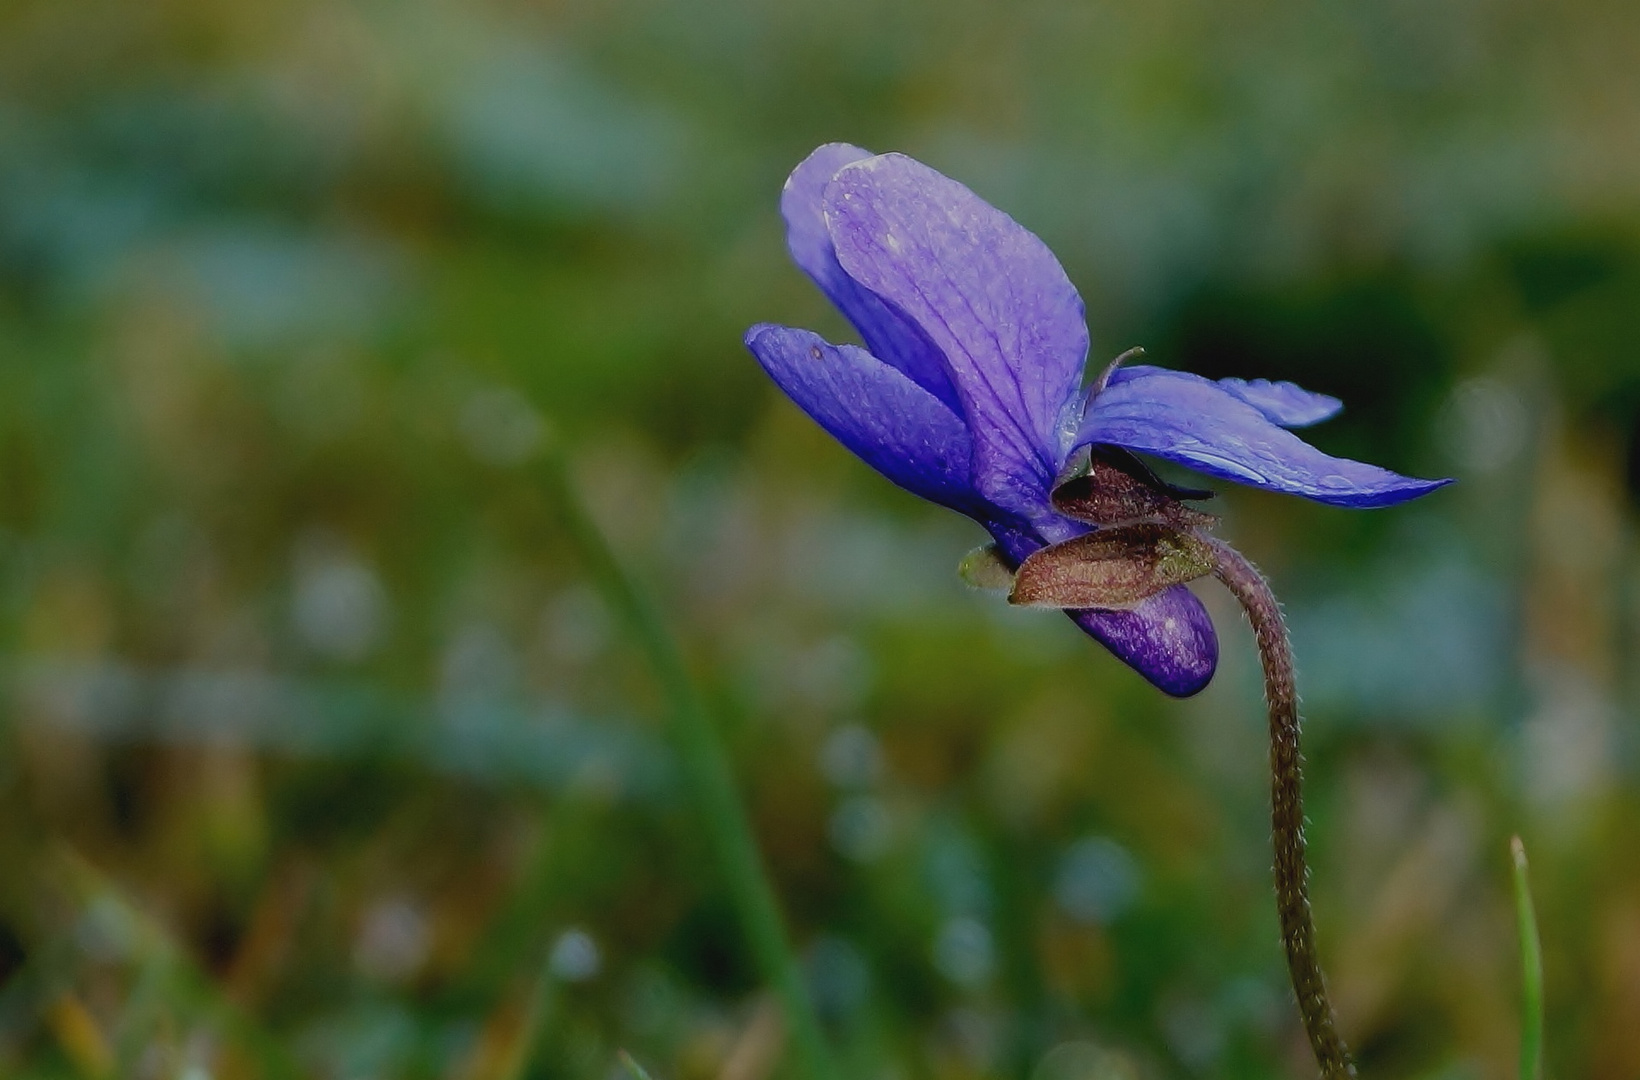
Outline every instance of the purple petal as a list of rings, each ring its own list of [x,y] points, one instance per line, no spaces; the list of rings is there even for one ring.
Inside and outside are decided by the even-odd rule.
[[[1185,586],[1175,586],[1147,599],[1128,610],[1077,610],[1065,612],[1073,622],[1160,690],[1175,697],[1188,697],[1200,691],[1211,681],[1218,659],[1218,641],[1210,616],[1200,600]],[[1020,527],[993,522],[988,526],[1006,563],[1013,567],[1044,544],[1037,536]],[[1068,520],[1056,521],[1055,540],[1067,539],[1086,528]]]
[[[1260,411],[1273,423],[1286,428],[1304,427],[1316,424],[1335,416],[1343,409],[1343,403],[1338,398],[1306,390],[1291,382],[1259,379],[1249,381],[1236,378],[1225,378],[1217,381],[1220,387]]]
[[[870,152],[845,143],[832,143],[819,147],[791,173],[782,192],[781,210],[787,226],[787,243],[793,259],[856,328],[870,353],[899,369],[954,410],[961,408],[942,355],[917,327],[847,275],[840,265],[824,218],[822,197],[825,189],[843,166],[871,157]]]
[[[1219,387],[1257,409],[1270,421],[1282,427],[1291,428],[1311,426],[1338,415],[1344,404],[1335,397],[1306,390],[1291,382],[1256,379],[1223,378],[1216,381]],[[1115,385],[1151,374],[1169,370],[1150,365],[1132,365],[1115,370],[1106,385]],[[1182,376],[1189,373],[1171,372]]]
[[[1218,656],[1217,637],[1209,615],[1197,596],[1181,584],[1149,598],[1129,610],[1110,611],[1093,609],[1067,612],[1073,621],[1159,689],[1174,697],[1188,697],[1205,688],[1215,672]]]
[[[978,504],[970,485],[971,443],[966,427],[953,411],[902,373],[855,345],[832,346],[812,332],[762,323],[748,331],[746,345],[774,381],[804,411],[837,440],[894,483],[919,496],[966,513],[974,513]]]
[[[1451,481],[1409,478],[1368,464],[1329,456],[1271,422],[1264,413],[1216,383],[1185,373],[1151,369],[1119,382],[1114,379],[1090,405],[1077,436],[1077,444],[1108,443],[1173,461],[1211,476],[1346,507],[1365,508],[1393,505],[1425,494]]]
[[[824,192],[825,216],[840,264],[851,277],[916,323],[946,358],[974,440],[975,488],[993,503],[1024,515],[1041,514],[1047,491],[1067,451],[1067,420],[1077,395],[1088,344],[1082,303],[1054,256],[1038,238],[960,184],[907,157],[891,153],[845,166]]]

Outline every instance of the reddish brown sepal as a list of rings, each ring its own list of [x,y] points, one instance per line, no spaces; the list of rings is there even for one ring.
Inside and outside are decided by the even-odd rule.
[[[1017,605],[1067,609],[1128,607],[1168,588],[1211,574],[1215,566],[1213,548],[1200,537],[1152,522],[1103,529],[1038,550],[1023,561],[1016,572],[1010,602]]]
[[[1213,516],[1184,505],[1179,499],[1204,497],[1211,494],[1174,488],[1156,478],[1135,459],[1124,460],[1108,453],[1095,453],[1090,458],[1087,471],[1066,479],[1052,491],[1053,506],[1065,516],[1100,526],[1110,526],[1144,522],[1157,522],[1179,530],[1210,526],[1218,520]]]

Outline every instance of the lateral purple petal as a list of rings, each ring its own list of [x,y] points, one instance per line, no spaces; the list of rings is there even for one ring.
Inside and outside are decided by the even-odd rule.
[[[958,183],[907,157],[891,154],[862,160],[841,169],[824,193],[825,218],[841,266],[854,280],[906,315],[926,334],[946,359],[974,439],[975,487],[996,505],[1028,516],[1042,513],[1046,494],[1067,449],[1068,418],[1078,391],[1088,344],[1082,302],[1051,252],[1037,237]]]
[[[1273,423],[1286,428],[1305,427],[1319,423],[1338,414],[1343,408],[1342,401],[1329,395],[1308,391],[1291,382],[1256,379],[1223,378],[1217,381],[1220,387],[1260,411]]]
[[[791,173],[782,192],[781,209],[787,228],[787,243],[793,259],[855,327],[871,354],[899,369],[954,410],[961,408],[942,355],[916,326],[855,281],[841,268],[823,214],[823,192],[842,167],[872,156],[869,151],[842,142],[820,146]]]
[[[1393,505],[1425,494],[1451,481],[1409,478],[1372,465],[1327,455],[1272,422],[1262,411],[1213,382],[1180,372],[1152,369],[1119,382],[1114,380],[1090,403],[1077,436],[1077,444],[1106,443],[1157,456],[1211,476],[1344,507],[1367,508]]]
[[[1337,415],[1343,409],[1343,403],[1335,397],[1306,390],[1291,382],[1260,379],[1223,378],[1216,381],[1219,387],[1257,409],[1270,421],[1282,427],[1291,428],[1311,426]],[[1117,369],[1107,385],[1114,385],[1150,374],[1169,370],[1150,365],[1132,365]],[[1200,378],[1185,372],[1169,372],[1182,377]]]
[[[901,372],[854,345],[832,346],[810,331],[760,323],[746,335],[746,345],[773,380],[805,412],[837,440],[895,484],[919,496],[966,513],[974,513],[978,502],[971,487],[971,440],[964,424],[952,410]]]

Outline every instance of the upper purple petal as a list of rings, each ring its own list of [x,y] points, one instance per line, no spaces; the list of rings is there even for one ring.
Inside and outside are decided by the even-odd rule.
[[[1219,387],[1257,409],[1274,424],[1288,428],[1312,426],[1336,415],[1343,409],[1343,403],[1335,397],[1306,390],[1291,382],[1256,379],[1223,378],[1216,381]],[[1107,385],[1116,385],[1134,378],[1168,370],[1149,365],[1130,365],[1119,368],[1110,375]]]
[[[1202,690],[1212,679],[1218,659],[1218,640],[1209,613],[1193,592],[1183,585],[1169,588],[1128,610],[1067,610],[1072,621],[1157,688],[1175,697],[1188,697]],[[993,521],[988,525],[1005,561],[1013,567],[1044,544],[1032,530]],[[1052,529],[1054,540],[1068,539],[1086,528],[1061,518]]]
[[[894,483],[926,499],[973,515],[979,503],[971,487],[971,442],[967,428],[952,410],[901,372],[854,345],[832,346],[810,331],[760,323],[746,335],[747,346],[773,380],[802,409],[838,441]]]
[[[1067,437],[1088,343],[1082,303],[1054,256],[1038,238],[958,183],[905,156],[893,154],[860,160],[841,169],[824,193],[825,218],[841,266],[857,282],[912,319],[945,356],[973,436],[976,489],[998,506],[1029,516],[1044,512],[1047,492],[1069,448]]]
[[[899,369],[954,410],[962,408],[942,356],[917,326],[855,281],[841,267],[822,213],[824,189],[844,166],[871,157],[870,152],[843,142],[820,146],[791,173],[782,192],[781,211],[787,226],[787,243],[793,259],[856,328],[871,354]]]
[[[1173,461],[1208,475],[1339,506],[1365,508],[1393,505],[1427,493],[1451,481],[1409,478],[1372,465],[1327,455],[1272,422],[1265,413],[1220,385],[1194,375],[1152,368],[1110,383],[1089,405],[1076,439],[1077,444],[1108,443]]]

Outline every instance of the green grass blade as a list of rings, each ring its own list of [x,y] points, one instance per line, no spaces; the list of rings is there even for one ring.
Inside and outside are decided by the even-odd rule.
[[[667,701],[684,780],[718,860],[728,892],[757,964],[782,1004],[796,1049],[810,1080],[834,1080],[838,1075],[790,945],[773,888],[766,874],[716,726],[689,673],[682,654],[650,598],[623,566],[575,492],[561,455],[551,448],[543,456],[543,479],[562,513],[562,523],[604,599],[627,625],[645,653]]]
[[[633,1080],[652,1080],[651,1076],[643,1066],[627,1051],[623,1049],[618,1052],[619,1062]]]
[[[1543,1080],[1543,967],[1540,941],[1528,877],[1528,867],[1524,846],[1520,838],[1512,837],[1513,876],[1518,932],[1521,947],[1523,979],[1520,1056],[1520,1080]]]

